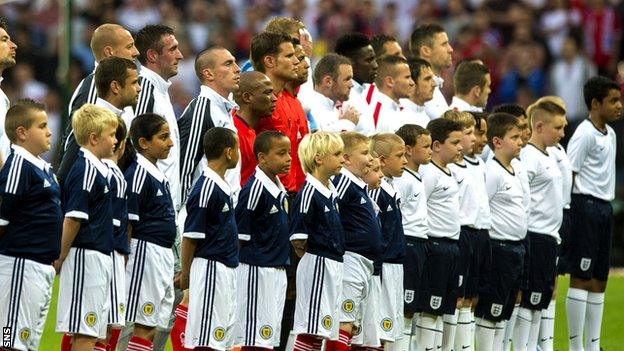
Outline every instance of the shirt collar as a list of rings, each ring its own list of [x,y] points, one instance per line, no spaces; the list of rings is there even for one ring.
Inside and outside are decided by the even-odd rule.
[[[467,102],[461,98],[457,96],[453,96],[451,104],[453,107],[460,111],[475,112],[482,112],[483,110],[482,108],[475,106],[471,105]]]
[[[425,111],[425,106],[421,106],[417,104],[411,100],[406,98],[402,98],[401,100],[400,98],[400,106],[406,109],[419,113],[424,113]]]
[[[139,73],[140,76],[150,80],[161,93],[166,93],[171,85],[173,83],[169,80],[165,81],[162,77],[152,70],[147,67],[143,65]]]
[[[333,194],[334,188],[333,184],[329,181],[329,187],[327,187],[320,182],[320,181],[310,174],[306,174],[306,182],[310,183],[314,188],[327,198],[331,198]]]
[[[166,176],[165,175],[156,165],[152,163],[146,158],[142,155],[137,153],[137,163],[142,167],[146,169],[148,173],[158,180],[160,182],[167,180]]]
[[[278,199],[281,194],[286,192],[286,190],[279,179],[279,177],[276,177],[277,181],[277,184],[272,181],[260,167],[256,166],[255,171],[255,176],[261,183],[271,194],[274,198]]]
[[[326,96],[317,91],[313,91],[315,97],[316,95],[317,99],[317,103],[318,102],[323,105],[323,107],[327,110],[333,110],[335,106],[335,102]]]
[[[83,147],[79,148],[83,153],[84,157],[93,164],[96,168],[104,177],[108,179],[109,170],[107,166],[89,150]]]
[[[378,89],[379,94],[377,94],[378,100],[381,100],[382,105],[386,105],[388,106],[395,111],[399,111],[400,110],[400,106],[393,100],[387,95],[379,90]]]
[[[441,89],[442,88],[444,83],[444,79],[442,77],[434,75],[433,78],[435,82],[437,87]]]
[[[10,146],[12,148],[14,153],[21,156],[34,165],[43,171],[47,171],[49,167],[49,164],[39,157],[35,156],[28,151],[24,148],[20,146],[14,144]]]
[[[207,97],[212,103],[218,103],[218,106],[224,110],[226,114],[230,112],[233,108],[238,106],[235,103],[227,99],[220,95],[213,89],[205,85],[200,85],[200,92],[199,96]]]
[[[365,87],[364,85],[359,83],[353,79],[351,81],[353,85],[351,89],[355,91],[360,94],[364,91]]]
[[[118,166],[113,160],[109,159],[102,159],[101,161],[108,167],[111,169],[114,169],[119,171],[120,173],[121,171],[121,170]]]
[[[98,97],[95,104],[97,106],[99,106],[107,109],[110,110],[118,116],[121,116],[124,112],[123,110],[119,109],[107,101],[99,97]]]
[[[353,182],[359,187],[363,189],[366,188],[366,183],[360,178],[355,175],[351,172],[345,167],[342,167],[340,172],[343,175]]]
[[[381,187],[384,191],[390,195],[390,196],[395,197],[396,193],[396,191],[390,182],[393,181],[389,178],[383,177],[381,183]]]
[[[205,177],[210,179],[214,181],[220,189],[230,196],[232,194],[230,185],[220,176],[212,169],[206,165],[204,165],[203,173]]]

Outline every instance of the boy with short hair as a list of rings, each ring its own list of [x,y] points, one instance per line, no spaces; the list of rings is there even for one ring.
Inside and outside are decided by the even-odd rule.
[[[463,128],[458,122],[442,118],[431,120],[427,127],[431,134],[432,142],[432,154],[430,163],[419,168],[424,185],[427,202],[428,232],[427,258],[424,266],[422,280],[422,287],[419,292],[419,300],[418,307],[422,312],[417,321],[420,347],[424,349],[433,349],[442,344],[443,329],[442,324],[454,315],[456,307],[456,293],[459,286],[459,277],[457,271],[457,263],[459,252],[457,241],[460,234],[460,226],[458,214],[460,209],[457,182],[448,166],[461,156],[462,146],[460,142],[462,137]],[[454,346],[447,343],[444,349],[449,349]]]
[[[240,247],[240,264],[237,268],[237,322],[235,338],[235,345],[241,345],[244,351],[256,348],[270,349],[279,346],[282,317],[286,296],[287,280],[285,267],[289,265],[289,234],[288,211],[286,190],[280,181],[278,175],[288,173],[291,163],[289,139],[280,132],[269,131],[258,134],[253,145],[257,165],[254,173],[239,193],[239,199],[236,209],[236,217]]]
[[[62,227],[61,194],[59,185],[50,166],[38,156],[50,149],[50,134],[44,105],[28,99],[23,99],[14,103],[6,114],[5,128],[7,137],[12,142],[12,151],[0,173],[0,195],[2,199],[0,206],[0,284],[5,287],[0,295],[0,325],[10,328],[8,344],[2,345],[12,350],[37,350],[50,304],[55,273],[52,263],[59,255]]]
[[[340,293],[342,285],[344,245],[344,236],[333,185],[329,177],[339,175],[343,162],[343,141],[337,134],[325,132],[317,132],[306,136],[302,139],[298,153],[304,170],[307,174],[304,186],[298,194],[293,205],[293,213],[290,228],[290,239],[297,255],[302,257],[298,265],[296,278],[297,294],[293,331],[296,335],[294,351],[320,351],[323,339],[339,340],[339,323]]]
[[[344,165],[339,175],[333,177],[332,182],[336,189],[338,205],[340,209],[340,217],[345,238],[345,251],[343,265],[343,271],[342,290],[340,300],[340,336],[338,341],[328,341],[328,347],[333,348],[337,351],[348,350],[354,330],[354,325],[362,325],[362,315],[365,304],[378,302],[369,300],[373,274],[379,274],[381,266],[377,263],[382,262],[382,244],[381,229],[373,203],[367,192],[367,184],[361,179],[369,173],[372,160],[370,152],[370,138],[356,132],[345,132],[340,135],[344,145]]]
[[[238,235],[234,213],[232,189],[225,179],[226,170],[236,167],[239,156],[238,138],[233,131],[222,127],[215,127],[206,132],[203,138],[204,153],[208,163],[189,196],[187,203],[188,215],[185,222],[184,235],[182,245],[182,270],[180,274],[180,289],[189,289],[188,318],[185,333],[185,347],[197,350],[226,350],[232,348],[234,340],[233,329],[235,321],[237,286],[236,281],[236,268],[239,263]]]
[[[393,185],[394,178],[399,177],[403,174],[403,168],[407,163],[405,156],[405,144],[401,138],[395,134],[389,133],[383,133],[373,136],[371,144],[371,150],[380,157],[381,170],[384,175],[380,188],[370,191],[370,195],[379,207],[379,217],[383,239],[384,248],[381,275],[381,291],[379,307],[378,323],[381,327],[380,339],[390,348],[394,349],[399,345],[398,341],[403,339],[403,307],[403,262],[405,255],[405,241],[402,223],[402,215],[399,205],[401,201],[400,194]]]
[[[119,118],[112,111],[90,104],[85,104],[73,114],[72,125],[77,142],[81,147],[79,157],[67,175],[63,188],[63,210],[65,214],[61,251],[54,267],[61,273],[58,303],[56,332],[72,334],[72,350],[105,350],[105,345],[96,342],[97,338],[106,339],[107,319],[110,307],[109,293],[112,270],[113,231],[112,194],[108,181],[109,169],[100,159],[112,156],[117,141],[115,136]]]
[[[412,327],[415,315],[420,312],[418,306],[418,293],[422,284],[421,280],[427,254],[427,205],[424,193],[424,186],[419,170],[420,166],[430,163],[431,157],[431,136],[428,130],[418,125],[412,124],[405,124],[395,133],[405,142],[407,163],[402,176],[395,178],[394,184],[402,199],[400,206],[402,215],[402,222],[406,244],[406,255],[404,261],[404,336],[403,343],[415,342],[417,338],[413,338]],[[416,350],[416,345],[412,343],[409,347],[402,348]]]
[[[488,118],[488,144],[494,153],[494,157],[486,162],[486,187],[488,195],[492,220],[490,231],[492,259],[488,290],[481,292],[475,309],[476,323],[476,342],[479,350],[501,350],[506,322],[510,318],[522,278],[525,252],[524,241],[527,229],[527,210],[526,206],[528,194],[524,190],[521,178],[512,162],[519,154],[522,147],[521,131],[518,127],[516,117],[506,113],[495,113]]]
[[[570,139],[567,150],[574,174],[571,207],[570,250],[567,263],[571,276],[566,305],[568,319],[569,343],[570,350],[583,350],[583,330],[585,327],[585,350],[599,350],[601,324],[604,305],[604,297],[609,271],[609,256],[613,226],[613,215],[611,203],[615,195],[616,134],[608,124],[621,118],[622,107],[621,94],[618,84],[607,78],[599,76],[588,80],[584,87],[584,98],[589,111],[589,117],[579,125]]]

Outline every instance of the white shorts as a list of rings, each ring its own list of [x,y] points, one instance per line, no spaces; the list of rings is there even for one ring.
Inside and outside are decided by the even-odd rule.
[[[75,248],[71,248],[61,268],[58,301],[56,332],[89,336],[104,339],[106,336],[108,316],[110,307],[110,284],[112,277],[112,260],[110,255],[106,255],[94,250]]]
[[[0,326],[10,328],[10,335],[8,335],[8,345],[3,344],[4,347],[17,350],[38,350],[40,341],[49,307],[52,295],[52,287],[55,275],[55,271],[52,265],[45,265],[31,260],[0,255],[0,298]]]
[[[381,347],[380,338],[381,328],[378,322],[380,319],[378,316],[379,312],[378,307],[381,294],[381,280],[379,276],[372,276],[370,288],[370,292],[366,300],[363,304],[363,308],[361,311],[361,322],[354,324],[355,328],[353,334],[352,344],[367,347]]]
[[[253,266],[241,263],[236,269],[237,279],[237,315],[234,346],[253,346],[265,348],[271,348],[279,346],[280,342],[281,326],[286,294],[287,282],[286,272],[284,268],[263,267]]]
[[[343,272],[342,287],[340,301],[339,321],[344,322],[361,323],[362,314],[361,310],[369,294],[373,271],[373,262],[365,257],[353,252],[345,252],[343,259]]]
[[[302,334],[310,334],[334,340],[338,340],[340,299],[342,283],[343,263],[309,253],[305,253],[298,265],[296,277],[296,302],[293,331],[295,335]]]
[[[173,307],[174,297],[174,288],[173,284],[174,274],[174,260],[172,250],[143,240],[131,239],[131,251],[126,268],[126,294],[127,298],[126,309],[126,321],[149,327],[167,328]]]
[[[380,339],[387,341],[395,341],[403,338],[404,313],[403,290],[403,265],[399,264],[383,263],[381,278],[381,297],[379,300],[379,325],[381,329]]]
[[[186,348],[205,347],[223,351],[231,349],[234,343],[234,326],[236,322],[236,299],[237,293],[236,270],[219,262],[195,257],[192,263],[190,272],[188,316],[185,332],[184,344]]]
[[[110,309],[108,319],[108,324],[111,325],[120,327],[125,325],[126,293],[125,259],[124,255],[116,251],[111,252],[112,264],[112,275],[110,293]]]

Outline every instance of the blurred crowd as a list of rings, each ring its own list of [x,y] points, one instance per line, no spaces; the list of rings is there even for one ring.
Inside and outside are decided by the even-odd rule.
[[[200,89],[192,67],[196,54],[208,45],[215,44],[227,47],[242,63],[248,56],[251,37],[260,31],[271,17],[281,15],[298,18],[305,23],[313,38],[313,61],[333,48],[335,38],[342,34],[355,31],[370,35],[381,33],[391,35],[406,44],[413,26],[427,22],[437,22],[443,25],[452,41],[454,62],[474,56],[482,59],[492,71],[492,90],[491,105],[512,101],[527,107],[537,97],[549,94],[561,96],[569,109],[568,119],[573,123],[587,116],[580,89],[587,78],[597,72],[622,82],[619,71],[624,75],[624,64],[617,65],[624,56],[621,44],[624,1],[620,0],[385,0],[73,0],[71,82],[70,92],[95,66],[89,43],[94,28],[106,22],[119,23],[134,32],[149,23],[163,23],[175,28],[184,58],[170,92],[177,114]],[[63,49],[59,43],[61,1],[43,0],[17,0],[0,5],[0,15],[6,18],[14,40],[18,46],[16,67],[6,72],[2,87],[12,101],[21,97],[30,97],[46,103],[55,138],[61,135],[60,117],[66,113],[59,89],[61,85],[57,78],[58,52]],[[452,72],[448,71],[443,89],[448,98],[453,95]],[[46,156],[51,162],[57,150],[51,150]]]

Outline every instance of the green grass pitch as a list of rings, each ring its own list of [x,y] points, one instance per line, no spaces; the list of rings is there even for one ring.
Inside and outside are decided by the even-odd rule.
[[[624,276],[616,275],[612,275],[609,281],[606,296],[605,309],[602,328],[601,345],[604,351],[621,350],[624,344]],[[567,349],[567,337],[565,306],[565,297],[567,292],[569,279],[564,277],[559,280],[556,313],[555,350],[563,351]],[[55,321],[57,305],[56,298],[58,290],[58,278],[54,286],[53,300],[50,309],[40,347],[40,351],[55,351],[59,349],[61,335],[55,332]],[[167,351],[172,350],[168,344]]]

